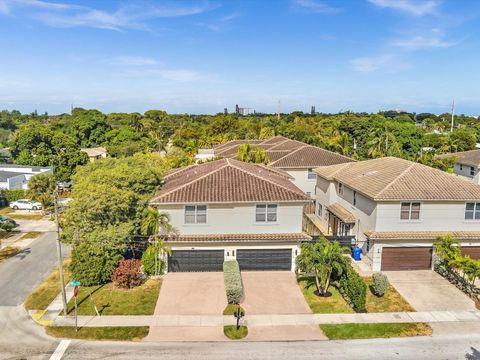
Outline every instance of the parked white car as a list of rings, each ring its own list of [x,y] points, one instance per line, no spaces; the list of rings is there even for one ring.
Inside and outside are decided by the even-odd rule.
[[[25,199],[21,199],[10,203],[10,207],[15,210],[19,209],[24,210],[38,210],[42,209],[42,205],[41,203]]]

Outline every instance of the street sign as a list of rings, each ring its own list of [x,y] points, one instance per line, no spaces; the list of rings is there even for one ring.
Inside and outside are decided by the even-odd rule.
[[[77,297],[78,295],[78,289],[79,287],[78,286],[74,286],[74,296]]]
[[[70,284],[73,286],[79,286],[81,285],[80,281],[79,281],[75,279],[74,279],[72,280],[71,280]]]

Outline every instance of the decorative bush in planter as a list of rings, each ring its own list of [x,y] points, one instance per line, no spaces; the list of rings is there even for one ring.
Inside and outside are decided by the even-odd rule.
[[[225,261],[223,264],[224,279],[227,301],[230,304],[239,304],[243,299],[244,293],[242,280],[238,262],[236,261]]]
[[[383,297],[387,289],[388,289],[389,283],[388,279],[384,274],[380,273],[374,273],[372,276],[372,282],[371,289],[373,294],[379,297]]]
[[[130,289],[134,287],[139,286],[143,283],[143,278],[140,270],[141,266],[141,260],[130,259],[128,260],[120,260],[118,267],[113,270],[112,277],[112,281],[117,287]]]

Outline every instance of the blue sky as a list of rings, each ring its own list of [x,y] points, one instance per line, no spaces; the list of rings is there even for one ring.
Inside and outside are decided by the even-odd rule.
[[[317,111],[334,112],[347,110],[375,112],[382,109],[399,109],[418,112],[429,111],[437,113],[450,111],[451,101],[455,98],[458,113],[480,115],[480,0],[270,0],[100,1],[0,0],[0,108],[56,113],[67,112],[71,105],[99,109],[106,112],[124,112],[164,109],[171,113],[217,113],[227,107],[232,111],[236,103],[264,112],[276,112],[279,104],[282,111],[308,110],[315,104]]]

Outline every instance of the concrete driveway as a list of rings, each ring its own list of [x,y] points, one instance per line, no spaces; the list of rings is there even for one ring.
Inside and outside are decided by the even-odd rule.
[[[384,272],[390,282],[403,297],[418,311],[437,311],[460,310],[476,310],[474,302],[467,296],[434,271],[428,270],[422,270],[420,271],[396,271]]]
[[[259,271],[245,272],[241,272],[244,286],[245,296],[244,300],[242,304],[247,314],[260,314],[264,315],[271,314],[307,314],[312,313],[304,298],[298,285],[294,273],[287,271]]]
[[[223,272],[215,272],[169,273],[164,277],[160,293],[155,310],[155,315],[221,315],[227,304],[223,275]]]
[[[154,313],[156,315],[221,315],[227,304],[223,275],[223,272],[215,272],[169,273],[164,277],[161,289]],[[148,335],[144,341],[228,341],[223,334],[223,327],[216,326],[198,327],[178,326],[180,327],[151,327]]]

